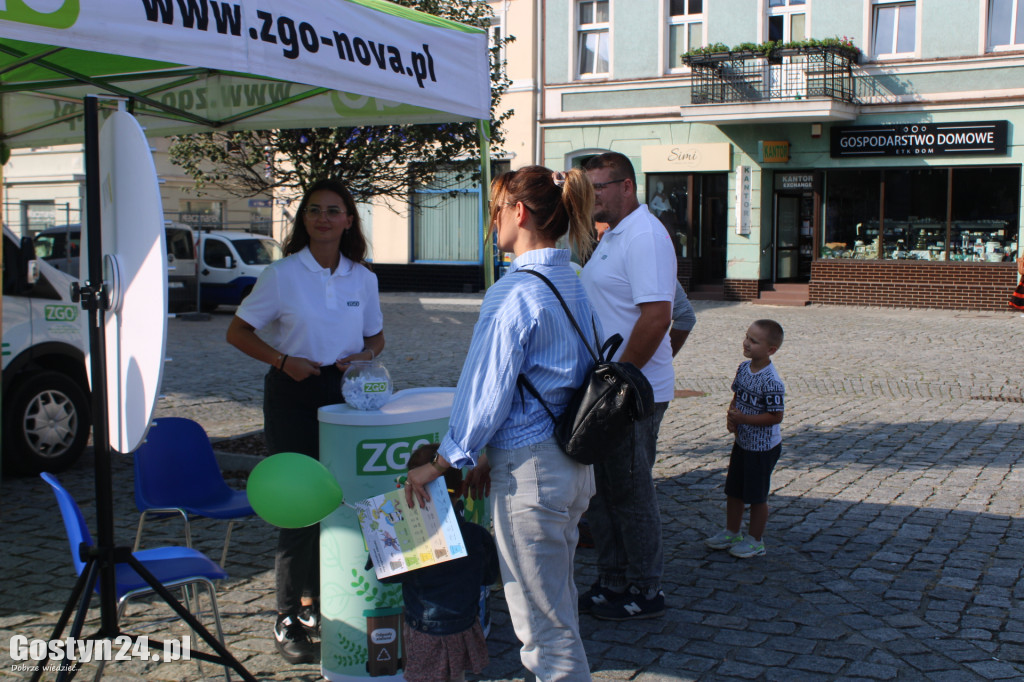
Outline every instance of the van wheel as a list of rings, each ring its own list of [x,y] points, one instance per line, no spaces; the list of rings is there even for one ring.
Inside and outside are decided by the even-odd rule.
[[[4,406],[4,471],[17,474],[35,474],[43,471],[60,472],[74,464],[83,452],[88,439],[90,424],[88,399],[84,391],[72,379],[58,372],[48,371],[30,377],[15,390]]]

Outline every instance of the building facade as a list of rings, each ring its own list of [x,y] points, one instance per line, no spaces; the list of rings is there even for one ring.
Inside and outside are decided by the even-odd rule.
[[[485,286],[484,267],[500,268],[502,255],[497,253],[487,235],[483,206],[488,191],[478,183],[465,182],[460,185],[455,196],[451,197],[451,184],[442,177],[438,186],[410,187],[409,202],[400,205],[382,200],[375,202],[369,212],[372,216],[372,254],[374,266],[382,290],[423,291],[478,291]],[[540,54],[536,37],[539,26],[539,3],[529,0],[487,0],[494,14],[490,31],[493,45],[511,37],[500,53],[510,84],[500,103],[501,110],[513,112],[504,124],[505,143],[500,150],[492,150],[492,174],[536,163],[539,147],[537,120],[540,85],[537,77]]]
[[[698,297],[704,292],[731,300],[755,300],[786,286],[802,287],[809,302],[1002,310],[1017,279],[1014,261],[1020,252],[1023,145],[1017,145],[1016,125],[1024,120],[1024,0],[573,0],[542,2],[542,96],[539,117],[541,163],[566,169],[605,149],[625,153],[636,165],[640,193],[674,238],[681,282]],[[769,50],[763,45],[771,39],[785,47]]]

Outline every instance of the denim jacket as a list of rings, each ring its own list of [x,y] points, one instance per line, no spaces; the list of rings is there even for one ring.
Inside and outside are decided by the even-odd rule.
[[[393,576],[381,581],[402,583],[406,622],[412,629],[432,635],[447,635],[468,630],[479,616],[480,588],[494,583],[499,577],[498,558],[494,541],[487,529],[458,517],[458,524],[468,551],[468,556]]]

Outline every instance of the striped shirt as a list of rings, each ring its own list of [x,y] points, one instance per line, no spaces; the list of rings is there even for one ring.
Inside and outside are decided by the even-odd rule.
[[[515,259],[508,273],[489,289],[484,299],[457,387],[447,433],[441,443],[439,453],[455,467],[476,463],[480,451],[487,446],[510,449],[541,442],[553,434],[554,424],[542,405],[526,391],[517,388],[517,377],[521,372],[530,380],[555,414],[559,416],[592,365],[593,360],[554,294],[542,280],[526,274],[514,274],[520,269],[535,269],[549,278],[562,295],[584,332],[593,335],[592,321],[596,319],[579,279],[570,265],[569,250],[548,248],[529,251]]]

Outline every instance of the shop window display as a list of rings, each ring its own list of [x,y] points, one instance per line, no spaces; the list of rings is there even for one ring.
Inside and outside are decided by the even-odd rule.
[[[827,173],[824,219],[824,237],[820,254],[821,258],[894,259],[941,261],[998,262],[1015,260],[1018,249],[1020,171],[1018,167],[996,167],[980,168],[949,168],[831,171]]]
[[[820,257],[825,258],[877,258],[879,237],[878,222],[880,207],[881,177],[878,171],[851,170],[847,171],[829,171],[825,177],[824,237]]]
[[[952,172],[952,190],[951,227],[949,245],[950,259],[957,260],[998,262],[1015,260],[1018,253],[1020,168],[954,168]]]
[[[651,213],[663,223],[674,244],[677,259],[687,258],[690,228],[688,217],[688,176],[684,174],[660,174],[647,176],[646,202]]]

